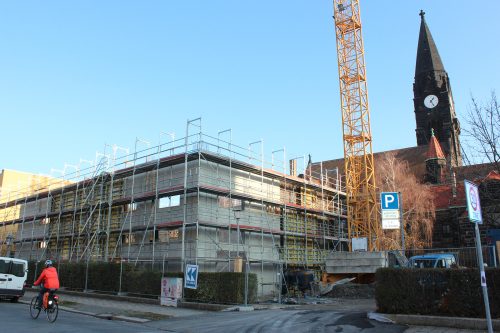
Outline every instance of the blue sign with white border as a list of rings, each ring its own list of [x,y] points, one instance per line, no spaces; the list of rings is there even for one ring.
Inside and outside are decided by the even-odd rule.
[[[198,272],[199,266],[197,265],[188,264],[186,265],[185,276],[185,282],[184,287],[186,288],[193,289],[197,289],[197,284]]]
[[[381,209],[384,210],[399,210],[399,197],[397,192],[381,192],[380,197],[381,195]]]

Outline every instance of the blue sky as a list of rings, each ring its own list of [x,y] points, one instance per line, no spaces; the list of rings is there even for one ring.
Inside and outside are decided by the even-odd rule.
[[[285,146],[290,157],[311,153],[313,161],[343,157],[335,38],[332,14],[332,0],[221,1],[5,1],[0,4],[0,108],[2,123],[0,134],[0,168],[48,174],[52,168],[61,169],[65,163],[77,164],[80,159],[93,159],[97,150],[103,150],[104,144],[115,144],[133,149],[136,136],[156,143],[160,132],[175,132],[177,137],[184,136],[186,120],[201,117],[204,132],[216,136],[218,131],[231,128],[234,142],[243,146],[263,138],[266,154]],[[462,121],[473,94],[480,99],[487,99],[492,89],[499,91],[500,66],[498,61],[500,22],[500,1],[431,0],[379,1],[361,0],[374,148],[374,152],[416,145],[412,87],[420,22],[419,9],[425,9],[428,23],[451,81],[457,112]]]

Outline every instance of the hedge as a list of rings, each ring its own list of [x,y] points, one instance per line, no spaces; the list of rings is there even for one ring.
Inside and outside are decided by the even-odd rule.
[[[410,269],[382,268],[377,271],[375,296],[379,312],[388,313],[434,315],[465,317],[485,317],[484,305],[478,269]],[[500,268],[486,268],[486,274],[490,307],[492,318],[500,318]]]
[[[88,274],[87,289],[103,292],[115,293],[120,291],[143,296],[156,297],[161,295],[161,277],[183,277],[183,272],[169,272],[164,274],[160,271],[142,269],[130,264],[123,264],[121,268],[119,263],[96,263],[88,264]],[[185,289],[184,299],[188,301],[194,301],[210,303],[239,304],[244,303],[244,293],[245,277],[244,273],[222,272],[199,272],[197,289]],[[84,290],[86,278],[86,263],[64,263],[53,264],[58,270],[61,286],[73,290]],[[255,301],[257,292],[257,276],[251,272],[249,276],[248,299],[249,304]],[[40,262],[37,268],[35,262],[29,262],[28,284],[36,280],[35,273],[38,277],[44,265]],[[121,289],[120,288],[120,270],[122,270]]]

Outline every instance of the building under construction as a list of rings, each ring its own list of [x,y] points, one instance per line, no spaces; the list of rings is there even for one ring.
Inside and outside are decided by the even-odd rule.
[[[340,176],[336,170],[322,170],[315,174],[308,168],[304,157],[287,160],[284,149],[272,153],[270,163],[264,156],[263,141],[254,142],[245,148],[232,144],[230,130],[219,133],[218,137],[212,137],[199,133],[189,134],[190,125],[197,125],[190,121],[186,137],[140,150],[136,148],[133,153],[119,156],[117,146],[111,147],[110,152],[101,154],[92,167],[65,176],[61,187],[40,190],[33,194],[3,202],[0,218],[5,228],[13,231],[15,257],[33,260],[51,258],[57,261],[125,261],[171,271],[182,271],[186,264],[199,264],[201,271],[239,271],[243,262],[249,271],[258,275],[259,294],[269,294],[276,290],[280,272],[296,269],[321,270],[328,252],[347,248],[347,234],[345,197]]]

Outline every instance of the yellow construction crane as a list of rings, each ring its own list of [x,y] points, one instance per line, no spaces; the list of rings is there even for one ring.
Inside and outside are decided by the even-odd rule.
[[[364,51],[360,13],[359,0],[334,0],[334,16],[337,46],[341,107],[343,128],[344,158],[346,179],[348,230],[352,250],[352,240],[366,238],[368,251],[379,250],[378,239],[381,232],[377,212],[377,207],[372,143]]]

